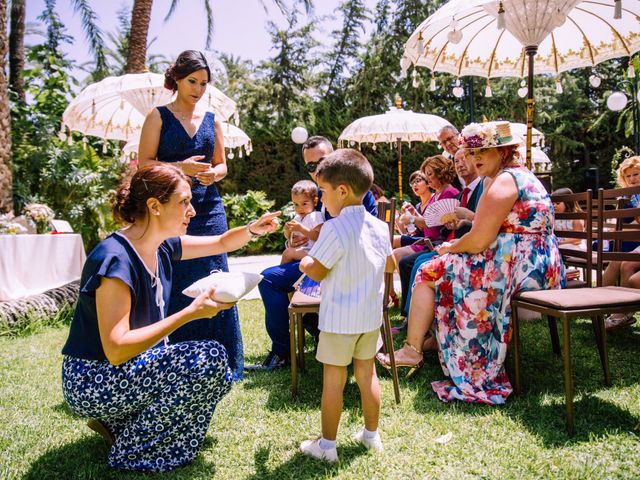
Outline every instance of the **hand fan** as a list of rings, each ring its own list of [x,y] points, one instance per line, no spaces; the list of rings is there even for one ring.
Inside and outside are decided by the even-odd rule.
[[[427,207],[423,216],[427,227],[433,227],[440,226],[456,218],[454,212],[455,208],[459,206],[460,203],[458,199],[452,198],[445,199],[436,201]]]

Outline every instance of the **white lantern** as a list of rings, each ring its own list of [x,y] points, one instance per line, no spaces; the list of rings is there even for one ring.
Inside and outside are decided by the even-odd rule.
[[[601,84],[601,78],[597,75],[594,74],[589,77],[589,81],[590,85],[594,88],[598,88]]]
[[[292,130],[291,134],[291,138],[294,143],[299,144],[303,144],[308,138],[308,134],[307,130],[303,127],[297,127]]]
[[[614,92],[608,97],[606,102],[609,109],[613,111],[620,111],[626,106],[627,102],[627,98],[625,94],[621,92]]]

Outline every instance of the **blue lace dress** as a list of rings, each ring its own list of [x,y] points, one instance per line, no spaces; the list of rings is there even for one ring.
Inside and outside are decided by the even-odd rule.
[[[156,158],[163,162],[178,162],[195,155],[205,155],[203,162],[210,163],[213,156],[215,143],[214,114],[208,111],[194,137],[190,137],[180,122],[166,106],[158,107],[162,120],[160,139]],[[212,318],[193,321],[176,330],[170,337],[170,342],[177,342],[195,340],[216,340],[226,348],[230,367],[235,381],[242,378],[244,365],[243,342],[238,317],[237,308],[233,307]],[[197,215],[192,218],[188,227],[187,234],[197,236],[221,234],[228,230],[227,221],[222,200],[215,184],[204,186],[197,179],[192,178],[192,203]],[[169,314],[173,314],[189,305],[192,299],[182,294],[182,290],[197,280],[206,276],[213,270],[228,271],[227,256],[224,254],[182,261],[174,267],[172,288],[169,306]]]

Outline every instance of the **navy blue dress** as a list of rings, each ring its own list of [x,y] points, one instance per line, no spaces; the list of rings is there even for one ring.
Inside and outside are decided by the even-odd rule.
[[[194,137],[190,137],[180,122],[166,106],[158,107],[162,120],[162,124],[157,154],[157,160],[164,162],[178,162],[195,155],[204,155],[204,163],[211,163],[213,156],[215,144],[214,114],[208,111]],[[238,318],[237,307],[219,313],[216,317],[192,321],[175,331],[170,337],[170,342],[178,342],[194,340],[216,340],[226,348],[230,367],[235,381],[242,379],[244,365],[243,342]],[[221,197],[215,184],[204,186],[196,178],[192,178],[192,203],[197,215],[192,218],[187,230],[189,236],[220,235],[229,229]],[[172,289],[169,304],[169,315],[188,306],[193,300],[180,292],[195,281],[208,275],[214,270],[228,271],[227,256],[224,254],[182,261],[174,267]]]

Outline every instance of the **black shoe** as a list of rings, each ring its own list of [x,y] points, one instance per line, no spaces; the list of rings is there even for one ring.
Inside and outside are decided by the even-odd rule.
[[[262,363],[254,365],[245,366],[245,370],[252,371],[269,371],[277,369],[286,367],[290,365],[289,359],[285,357],[281,357],[273,352],[270,352]]]

